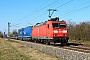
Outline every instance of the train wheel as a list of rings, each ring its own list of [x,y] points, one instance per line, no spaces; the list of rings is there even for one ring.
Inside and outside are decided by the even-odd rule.
[[[23,41],[23,38],[20,39]]]
[[[56,41],[57,40],[52,41],[54,42],[54,46],[56,42]]]
[[[61,42],[61,45],[67,45],[67,42]]]
[[[36,38],[34,42],[37,43],[37,39]]]
[[[46,44],[46,40],[43,40],[43,43]]]
[[[67,45],[68,39],[62,39],[61,44]]]
[[[48,40],[46,40],[46,44],[49,45],[50,45],[50,41]]]

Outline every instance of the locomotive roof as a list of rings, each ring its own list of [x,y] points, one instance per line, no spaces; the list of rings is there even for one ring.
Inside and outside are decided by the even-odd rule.
[[[67,23],[63,20],[61,21],[60,22],[58,17],[57,16],[56,18],[52,18],[49,20],[44,22],[38,23],[37,22],[35,26],[34,24],[34,27],[44,25],[48,22],[59,23]]]

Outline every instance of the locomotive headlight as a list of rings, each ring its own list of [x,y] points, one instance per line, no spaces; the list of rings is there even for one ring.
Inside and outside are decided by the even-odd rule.
[[[52,32],[57,33],[58,33],[58,30],[55,30]]]
[[[64,36],[67,36],[65,33]]]
[[[64,30],[61,32],[66,33],[67,33],[67,30]]]
[[[55,33],[54,36],[56,36]]]

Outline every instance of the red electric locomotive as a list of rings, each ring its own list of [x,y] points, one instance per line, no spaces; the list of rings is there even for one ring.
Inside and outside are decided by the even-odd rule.
[[[50,44],[50,42],[59,43],[63,43],[61,44],[66,43],[68,42],[68,37],[69,39],[68,34],[68,30],[66,22],[64,20],[60,21],[59,22],[59,18],[57,16],[56,18],[52,18],[49,20],[41,23],[37,23],[32,29],[32,40],[36,42],[42,42],[48,44]]]

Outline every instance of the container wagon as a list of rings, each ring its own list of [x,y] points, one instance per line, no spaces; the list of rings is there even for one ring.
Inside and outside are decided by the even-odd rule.
[[[29,26],[24,28],[18,29],[18,39],[25,40],[31,40],[32,38],[32,26]]]
[[[55,17],[57,18],[52,18],[49,20],[41,23],[37,23],[32,29],[33,30],[32,33],[32,40],[36,42],[42,42],[48,44],[50,44],[50,42],[59,43],[63,43],[61,44],[69,42],[68,41],[68,37],[69,39],[68,34],[68,30],[67,26],[66,21],[62,20],[63,21],[59,21],[59,18]]]

